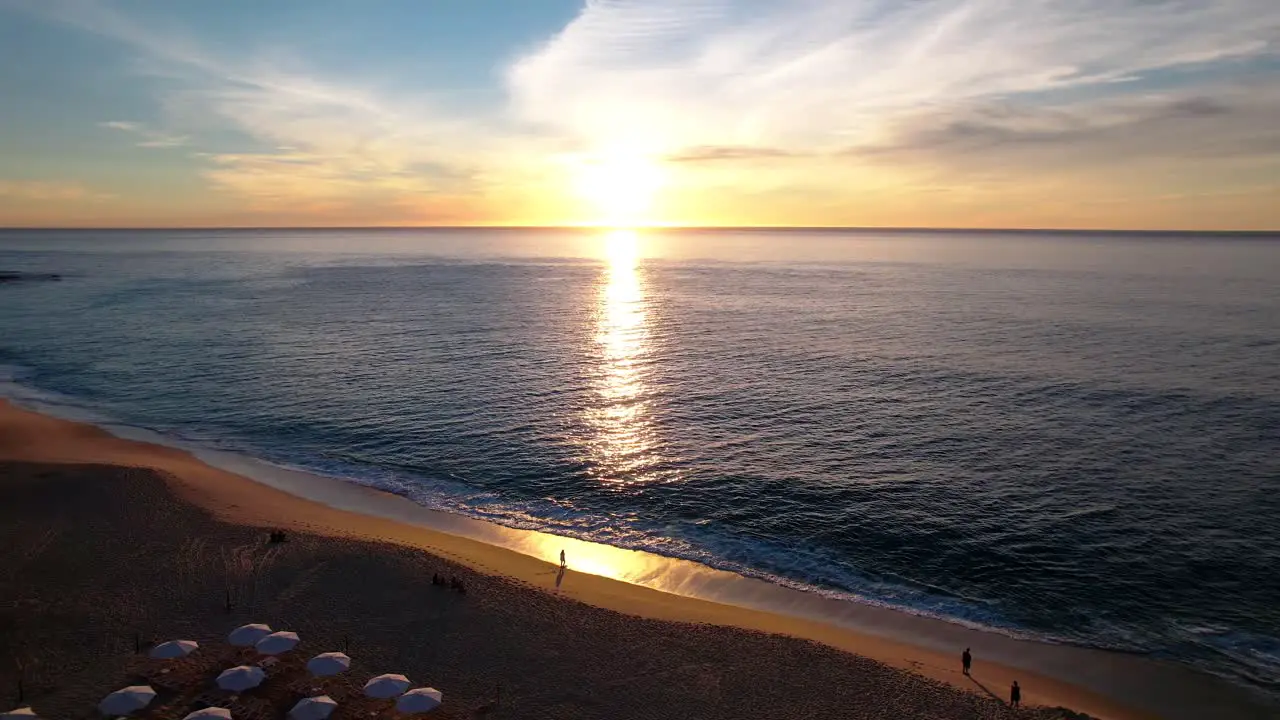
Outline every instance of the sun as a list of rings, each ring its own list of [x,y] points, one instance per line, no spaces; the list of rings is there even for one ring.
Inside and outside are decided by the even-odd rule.
[[[616,228],[611,230],[604,235],[603,253],[604,258],[611,270],[619,274],[634,270],[639,257],[639,242],[637,233],[633,230]]]
[[[652,223],[655,197],[662,184],[662,173],[659,165],[650,158],[636,155],[612,154],[584,159],[575,166],[574,181],[576,194],[587,206],[585,213],[590,224],[619,228],[631,228]]]

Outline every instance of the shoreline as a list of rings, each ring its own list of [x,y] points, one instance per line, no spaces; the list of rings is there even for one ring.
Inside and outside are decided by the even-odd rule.
[[[966,646],[974,647],[975,663],[987,685],[1000,694],[1016,677],[1023,687],[1026,705],[1062,706],[1111,720],[1206,717],[1263,717],[1262,711],[1241,698],[1242,691],[1224,681],[1182,666],[1129,654],[1017,639],[886,608],[826,598],[685,561],[531,531],[522,531],[424,508],[402,497],[352,483],[277,468],[229,453],[188,451],[113,435],[99,427],[39,414],[0,400],[0,460],[78,465],[101,464],[163,472],[173,493],[228,523],[257,527],[281,527],[327,536],[389,543],[416,548],[487,574],[503,577],[600,608],[651,619],[733,627],[811,640],[975,693],[981,692],[959,672],[957,655]],[[561,548],[568,554],[569,568],[562,584],[557,583],[556,562]]]
[[[263,459],[239,450],[222,450],[161,431],[117,421],[72,399],[21,384],[20,374],[0,379],[0,402],[66,421],[94,426],[116,437],[186,452],[207,464],[293,495],[343,510],[415,524],[499,546],[557,564],[556,550],[539,553],[540,546],[552,541],[588,550],[588,555],[617,554],[606,563],[597,562],[595,573],[669,593],[770,610],[797,613],[822,621],[841,622],[830,615],[833,609],[851,605],[887,611],[890,617],[905,615],[1034,643],[1146,656],[1143,652],[1075,642],[1020,631],[1017,627],[996,627],[911,607],[879,602],[848,591],[830,591],[766,573],[758,574],[735,567],[722,567],[694,558],[555,534],[552,530],[513,528],[491,518],[469,514],[456,508],[421,505],[411,497],[364,481],[358,476],[347,476]],[[823,600],[814,607],[790,607],[796,595]],[[847,620],[856,628],[865,625],[868,632],[877,633],[880,626],[861,623],[856,615]],[[715,593],[717,581],[729,581],[724,593]],[[693,572],[671,573],[668,563]],[[638,569],[648,565],[666,572],[644,572]],[[767,590],[778,587],[786,591],[775,594]],[[660,563],[648,563],[645,559],[660,559]],[[712,582],[694,582],[689,576]]]

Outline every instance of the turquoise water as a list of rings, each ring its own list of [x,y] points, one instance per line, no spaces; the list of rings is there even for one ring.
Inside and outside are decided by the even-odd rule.
[[[8,394],[80,408],[181,439],[389,489],[425,505],[499,522],[681,557],[789,585],[1029,637],[1155,654],[1275,691],[1280,666],[1280,241],[1265,237],[1022,233],[670,232],[634,235],[568,231],[260,231],[0,232],[0,269],[60,273],[62,281],[0,283],[0,363]]]

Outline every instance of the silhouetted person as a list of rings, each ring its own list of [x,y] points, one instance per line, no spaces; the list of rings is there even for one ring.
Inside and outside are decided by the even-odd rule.
[[[1015,680],[1012,685],[1010,693],[1010,706],[1016,708],[1020,706],[1021,694],[1019,683]]]
[[[970,675],[970,671],[972,660],[970,649],[966,648],[962,654],[962,658],[963,674],[967,676]]]
[[[566,554],[563,548],[560,552],[560,564],[561,568],[567,567],[566,560]]]

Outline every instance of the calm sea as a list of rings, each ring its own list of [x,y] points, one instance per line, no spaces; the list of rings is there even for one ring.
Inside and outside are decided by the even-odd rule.
[[[686,558],[786,584],[1025,636],[1151,653],[1276,690],[1280,679],[1280,238],[1182,235],[745,231],[608,234],[584,231],[241,231],[0,232],[0,269],[61,273],[62,282],[0,283],[0,374],[8,394],[68,405],[179,438],[389,489],[429,506],[495,521]]]

